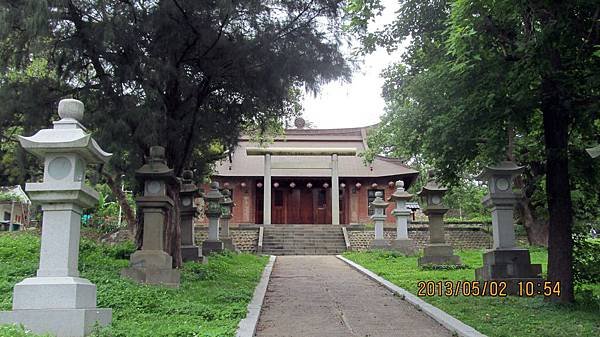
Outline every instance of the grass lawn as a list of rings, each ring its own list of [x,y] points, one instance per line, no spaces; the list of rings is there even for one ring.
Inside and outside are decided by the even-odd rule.
[[[578,286],[577,294],[578,303],[574,305],[558,305],[545,302],[542,297],[526,298],[511,296],[502,298],[494,297],[467,297],[463,296],[453,297],[420,297],[425,301],[443,310],[488,336],[493,337],[600,337],[600,284]],[[367,268],[386,279],[416,295],[418,281],[474,280],[474,269],[482,266],[482,250],[465,250],[458,252],[464,264],[468,265],[468,269],[446,270],[421,270],[417,265],[417,257],[407,257],[389,252],[349,252],[342,254],[347,258]],[[546,272],[547,252],[543,249],[535,248],[531,249],[532,263],[542,263],[544,272]]]
[[[113,322],[111,327],[95,332],[94,336],[111,337],[149,337],[234,336],[239,322],[246,314],[247,305],[251,299],[268,258],[247,254],[229,254],[212,256],[206,266],[199,263],[186,263],[182,270],[181,288],[171,289],[159,286],[145,286],[121,279],[119,275],[120,269],[128,265],[128,256],[133,250],[132,244],[123,244],[112,247],[98,244],[88,239],[83,239],[81,244],[79,267],[81,275],[98,286],[98,307],[113,308]],[[40,239],[38,235],[24,232],[17,234],[0,234],[0,310],[11,310],[13,285],[23,279],[34,275],[38,265]],[[13,327],[0,326],[0,337],[33,336]]]

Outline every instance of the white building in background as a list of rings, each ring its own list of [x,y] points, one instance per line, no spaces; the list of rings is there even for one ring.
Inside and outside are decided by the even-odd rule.
[[[0,195],[9,195],[15,197],[10,200],[4,200],[0,199],[0,230],[12,230],[24,227],[29,225],[31,201],[20,185],[13,186],[0,187]]]

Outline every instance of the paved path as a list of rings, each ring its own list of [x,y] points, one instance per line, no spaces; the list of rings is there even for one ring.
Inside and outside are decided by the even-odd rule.
[[[265,337],[343,337],[353,336],[370,337],[451,337],[450,333],[435,321],[416,309],[411,305],[394,296],[391,292],[364,276],[333,256],[279,256],[276,260],[267,291],[257,330],[256,336]]]

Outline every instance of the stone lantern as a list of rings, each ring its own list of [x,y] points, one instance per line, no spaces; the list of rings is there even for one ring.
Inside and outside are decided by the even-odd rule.
[[[142,181],[144,186],[143,195],[136,198],[136,203],[142,215],[143,234],[141,250],[134,252],[130,258],[130,267],[126,268],[121,271],[122,276],[141,283],[154,284],[160,284],[171,287],[178,287],[180,280],[180,271],[172,268],[172,256],[164,251],[164,234],[167,218],[167,213],[171,211],[174,206],[174,201],[167,194],[168,185],[176,183],[173,170],[167,166],[165,158],[165,149],[160,146],[151,146],[149,155],[146,159],[146,164],[136,171],[136,177]]]
[[[423,256],[418,259],[418,265],[425,265],[429,264],[438,265],[460,265],[460,257],[453,254],[453,250],[452,246],[446,243],[443,219],[444,214],[449,210],[443,203],[443,197],[447,189],[438,185],[434,178],[433,172],[429,172],[429,180],[418,194],[422,199],[425,204],[424,213],[428,216],[429,224],[430,242],[423,250]]]
[[[531,264],[529,250],[516,247],[513,216],[513,209],[521,194],[513,192],[513,178],[523,171],[525,167],[520,167],[510,161],[503,161],[497,165],[486,167],[477,179],[488,182],[489,194],[485,196],[482,202],[486,207],[491,208],[493,233],[493,249],[483,254],[484,265],[476,270],[476,278],[480,280],[496,280],[513,281],[525,279],[535,279],[541,276],[541,264]],[[509,291],[514,292],[516,282],[510,282]]]
[[[85,183],[85,169],[88,164],[99,164],[108,162],[111,154],[104,152],[80,123],[84,112],[84,104],[71,98],[59,101],[58,112],[61,120],[53,122],[54,128],[41,130],[31,137],[19,137],[21,146],[27,151],[42,159],[44,163],[43,181],[39,183],[26,183],[26,189],[31,200],[42,205],[43,221],[39,266],[37,276],[25,279],[14,286],[13,311],[0,312],[0,324],[21,324],[35,333],[50,333],[60,336],[85,336],[90,334],[95,324],[102,326],[110,324],[112,317],[112,310],[96,308],[96,286],[86,279],[79,277],[78,263],[81,217],[84,208],[94,207],[98,200],[99,194]]]
[[[182,174],[180,196],[180,215],[181,237],[181,252],[183,261],[198,261],[201,257],[201,252],[199,247],[195,243],[194,220],[199,213],[197,208],[194,204],[194,199],[200,195],[199,189],[195,184],[193,180],[193,172],[189,170],[185,170]]]
[[[212,182],[210,191],[204,194],[205,210],[205,214],[209,220],[209,228],[208,239],[203,242],[202,249],[202,254],[206,256],[213,252],[219,252],[224,250],[224,245],[219,236],[219,218],[222,213],[220,202],[223,197],[219,190],[219,182]]]
[[[411,214],[411,210],[406,207],[406,202],[414,196],[405,191],[404,187],[404,183],[402,180],[398,180],[395,184],[397,190],[391,195],[390,200],[395,201],[397,207],[391,212],[396,218],[397,229],[396,234],[396,239],[392,243],[392,248],[408,255],[414,254],[417,250],[417,248],[413,240],[408,238],[408,219]]]
[[[220,234],[220,240],[224,243],[224,248],[229,250],[236,251],[236,247],[234,246],[233,241],[230,235],[229,226],[229,222],[232,217],[232,210],[234,203],[231,197],[231,193],[229,189],[224,189],[222,193],[224,198],[220,201],[221,209],[220,223],[221,227]]]
[[[389,204],[383,200],[383,194],[380,190],[375,193],[375,198],[370,205],[374,213],[371,217],[375,224],[375,238],[370,245],[370,249],[380,249],[389,248],[389,243],[385,240],[384,235],[384,222],[386,218],[384,211]]]

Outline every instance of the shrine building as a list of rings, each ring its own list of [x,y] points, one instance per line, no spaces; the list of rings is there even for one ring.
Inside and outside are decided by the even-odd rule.
[[[395,190],[394,183],[398,180],[403,180],[407,188],[416,180],[418,172],[405,164],[402,160],[376,156],[372,163],[366,163],[360,154],[367,149],[367,132],[369,127],[337,129],[286,129],[284,135],[275,138],[271,144],[260,146],[247,136],[242,136],[231,157],[217,164],[213,177],[224,188],[231,189],[234,205],[232,224],[348,224],[369,222],[370,213],[369,204],[375,197],[375,192],[383,191],[386,201]],[[395,218],[390,214],[393,207],[391,203],[386,211],[388,223],[395,223]]]

